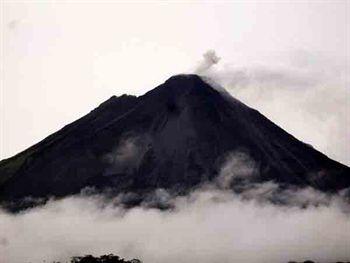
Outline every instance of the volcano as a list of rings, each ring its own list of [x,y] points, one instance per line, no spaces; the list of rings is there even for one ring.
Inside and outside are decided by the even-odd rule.
[[[144,193],[160,188],[179,191],[187,191],[203,183],[215,180],[227,155],[233,152],[243,152],[254,161],[258,182],[272,181],[282,185],[309,186],[322,191],[335,192],[350,186],[350,169],[319,152],[309,145],[298,140],[270,121],[257,111],[249,107],[196,75],[177,75],[140,97],[125,95],[119,97],[113,96],[88,114],[13,157],[0,162],[0,202],[20,200],[26,197],[62,197],[78,193],[87,188],[92,187],[99,190],[110,189],[116,194],[133,192]]]

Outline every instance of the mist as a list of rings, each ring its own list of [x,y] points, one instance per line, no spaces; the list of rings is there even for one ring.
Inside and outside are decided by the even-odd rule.
[[[350,223],[349,188],[334,194],[320,192],[312,188],[283,187],[272,181],[257,183],[255,179],[259,177],[257,165],[246,151],[234,151],[227,154],[223,161],[219,174],[213,182],[205,182],[185,195],[177,195],[165,189],[157,189],[147,195],[139,207],[126,208],[124,201],[134,197],[135,193],[126,193],[115,196],[105,192],[98,192],[93,189],[83,189],[80,194],[60,199],[51,199],[46,204],[22,211],[15,214],[0,210],[0,262],[16,263],[25,262],[51,262],[55,261],[68,262],[71,257],[91,254],[96,256],[113,253],[127,259],[136,258],[140,259],[145,263],[181,262],[185,263],[196,262],[207,263],[218,262],[277,263],[310,259],[317,262],[332,262],[349,260],[350,254],[348,249],[350,240]],[[147,136],[126,136],[116,145],[116,149],[106,157],[110,162],[112,170],[122,166],[124,172],[137,166],[137,161],[149,139]],[[168,209],[159,209],[154,207],[162,207]]]
[[[328,205],[310,206],[306,209],[295,206],[280,206],[265,202],[259,202],[255,199],[244,199],[230,192],[209,188],[202,188],[184,197],[178,197],[173,200],[174,209],[162,211],[156,209],[141,207],[126,210],[120,205],[99,195],[87,196],[80,195],[49,202],[46,205],[17,214],[10,214],[0,211],[0,253],[3,262],[37,262],[59,260],[64,261],[75,255],[114,253],[126,258],[140,258],[144,263],[159,262],[266,262],[275,263],[311,259],[318,262],[346,261],[350,258],[349,246],[350,232],[345,230],[350,228],[350,217],[344,209],[346,206],[339,197],[332,199]]]
[[[13,215],[0,209],[0,254],[4,262],[14,263],[25,262],[50,262],[57,261],[68,262],[70,257],[88,254],[99,255],[113,253],[125,258],[140,258],[144,263],[181,262],[185,263],[196,262],[206,263],[219,262],[262,262],[277,263],[310,259],[319,262],[347,261],[350,257],[349,247],[350,231],[344,231],[350,227],[350,207],[347,199],[349,188],[335,194],[323,193],[311,188],[283,187],[272,181],[257,183],[258,172],[257,165],[246,151],[234,151],[227,154],[222,164],[219,174],[214,181],[201,184],[186,195],[179,196],[165,189],[157,189],[147,195],[140,206],[132,208],[125,208],[124,201],[134,197],[132,193],[126,193],[116,196],[106,193],[99,193],[93,189],[83,189],[79,195],[58,199],[52,199],[43,205]],[[128,137],[120,141],[115,151],[115,160],[129,164],[131,160],[136,160],[140,153],[137,149],[148,140],[145,136]],[[162,210],[153,207],[167,207]]]
[[[186,263],[198,262],[205,263],[220,262],[275,263],[310,260],[326,263],[340,261],[348,261],[350,257],[349,247],[350,237],[350,223],[349,188],[333,194],[320,192],[310,187],[298,188],[294,186],[283,187],[272,181],[259,183],[254,179],[259,178],[257,165],[246,151],[234,151],[227,154],[222,164],[219,174],[214,181],[201,184],[186,195],[179,196],[165,189],[157,189],[147,195],[140,207],[126,208],[122,202],[133,197],[133,193],[127,193],[114,196],[107,193],[99,193],[93,189],[83,189],[80,194],[60,199],[51,199],[43,205],[14,214],[0,209],[0,261],[9,263],[55,261],[68,262],[71,257],[91,254],[96,256],[113,253],[127,259],[136,258],[140,259],[145,263],[181,262]],[[137,161],[149,139],[147,136],[124,136],[116,146],[115,150],[106,157],[110,162],[111,170],[122,168],[124,172],[137,166]],[[163,211],[154,207],[167,207]]]
[[[255,1],[229,1],[218,3],[195,3],[191,1],[173,4],[153,3],[107,3],[49,2],[45,3],[9,1],[3,4],[3,17],[1,43],[4,50],[0,107],[0,158],[8,158],[39,141],[65,125],[79,118],[113,95],[129,94],[142,95],[174,74],[190,71],[218,84],[235,97],[263,114],[286,131],[335,160],[350,165],[350,117],[349,9],[350,1],[285,1],[278,3]],[[282,187],[273,181],[258,183],[256,164],[246,153],[232,152],[227,155],[216,181],[199,186],[185,196],[177,196],[165,189],[155,189],[139,207],[126,209],[122,201],[133,197],[133,193],[125,193],[115,197],[86,188],[79,195],[46,201],[28,197],[28,201],[39,205],[14,214],[0,208],[0,263],[69,261],[69,257],[87,254],[99,255],[113,253],[127,259],[138,258],[145,263],[207,263],[258,262],[275,263],[310,260],[322,262],[350,261],[350,188],[334,194],[322,193],[311,188]],[[101,157],[109,166],[101,177],[132,173],[137,168],[148,146],[148,137],[138,135],[117,141],[113,151]],[[194,63],[208,47],[215,48],[206,52],[194,68]],[[160,205],[169,209],[156,209]]]
[[[104,161],[110,165],[104,175],[109,175],[115,173],[130,173],[133,169],[137,168],[140,164],[144,155],[148,148],[147,147],[150,141],[149,137],[145,135],[141,136],[142,135],[125,135],[116,146],[114,150],[103,157]]]

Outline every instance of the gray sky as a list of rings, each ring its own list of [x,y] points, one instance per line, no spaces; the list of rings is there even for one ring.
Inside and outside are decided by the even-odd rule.
[[[350,164],[349,139],[349,48],[350,1],[215,1],[178,3],[172,2],[134,3],[103,1],[7,1],[1,0],[1,122],[0,159],[11,156],[85,114],[111,96],[126,93],[139,95],[155,87],[173,74],[192,71],[208,49],[214,49],[221,59],[210,74],[229,89],[231,93],[261,112],[291,133],[337,160]]]

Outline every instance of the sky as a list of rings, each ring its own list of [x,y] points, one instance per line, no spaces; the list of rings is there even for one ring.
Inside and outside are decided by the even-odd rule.
[[[0,0],[0,74],[0,159],[7,158],[21,151],[89,112],[111,96],[125,94],[140,95],[160,84],[174,74],[195,72],[210,78],[240,100],[259,111],[290,133],[336,160],[350,165],[350,78],[350,1],[325,0],[302,1],[138,1],[12,1]],[[227,180],[236,175],[237,161],[222,167],[217,186],[204,186],[186,196],[171,198],[164,189],[157,189],[151,198],[173,202],[174,209],[163,211],[149,208],[147,204],[125,211],[118,201],[102,195],[86,196],[82,194],[48,202],[44,205],[16,214],[8,213],[0,209],[0,254],[6,262],[65,260],[73,255],[114,253],[127,258],[137,257],[147,262],[178,262],[179,258],[184,262],[260,262],[264,259],[269,262],[303,261],[309,259],[320,262],[347,261],[350,256],[347,245],[350,239],[349,228],[349,204],[343,200],[344,192],[336,196],[318,192],[310,188],[278,191],[278,185],[271,182],[251,186],[239,196],[226,191]],[[276,192],[286,206],[279,206],[268,201]]]
[[[178,1],[149,2],[143,1],[9,1],[1,0],[1,52],[0,159],[7,158],[23,150],[85,114],[113,95],[129,94],[140,95],[160,84],[173,74],[193,72],[202,59],[205,52],[212,50],[222,59],[206,73],[221,84],[234,96],[261,112],[277,124],[298,138],[312,145],[334,159],[350,165],[350,150],[348,139],[350,134],[349,105],[349,91],[350,1]]]

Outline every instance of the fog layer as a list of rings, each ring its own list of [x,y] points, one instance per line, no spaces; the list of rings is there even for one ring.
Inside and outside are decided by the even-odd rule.
[[[350,223],[347,207],[339,197],[329,198],[327,203],[301,208],[297,206],[280,206],[265,202],[258,202],[256,198],[243,198],[231,193],[211,187],[207,187],[195,191],[189,196],[176,198],[172,201],[175,208],[165,211],[142,207],[125,210],[113,200],[109,200],[100,195],[90,196],[77,196],[49,202],[46,205],[15,215],[0,211],[0,249],[1,261],[10,263],[25,262],[35,262],[59,260],[63,261],[74,255],[114,253],[127,258],[141,258],[145,263],[178,262],[250,262],[264,262],[277,263],[298,260],[312,259],[321,262],[329,262],[349,259]],[[306,189],[301,195],[297,192],[292,193],[304,200],[318,200],[319,193]],[[250,192],[251,197],[261,197],[262,191]]]

